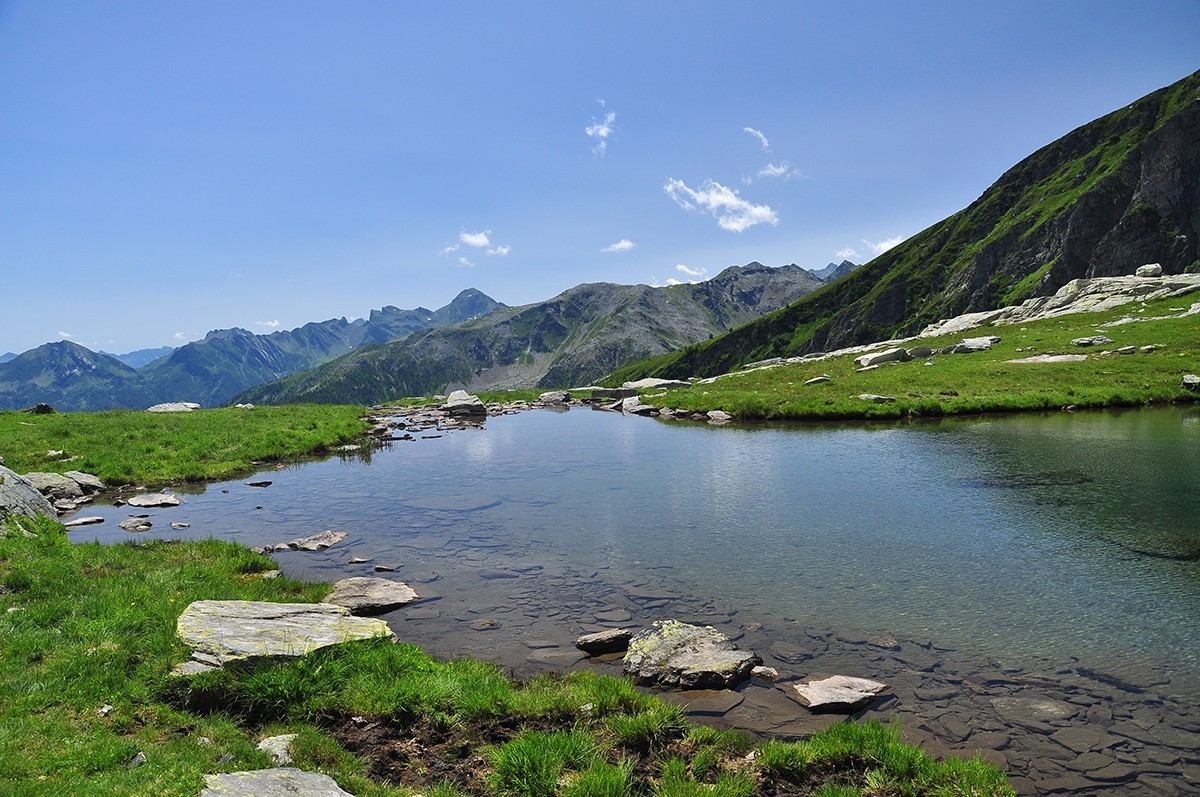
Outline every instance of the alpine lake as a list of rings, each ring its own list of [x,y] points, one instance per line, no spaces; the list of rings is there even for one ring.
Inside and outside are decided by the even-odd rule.
[[[410,583],[424,598],[384,616],[399,638],[445,658],[472,656],[497,662],[516,676],[585,667],[619,675],[620,655],[587,660],[572,644],[579,634],[611,627],[641,628],[669,617],[715,627],[780,671],[776,684],[754,678],[734,691],[668,693],[699,721],[765,736],[796,737],[845,718],[812,714],[780,689],[786,682],[839,673],[885,681],[893,690],[859,715],[900,722],[904,737],[936,756],[976,754],[1005,767],[1021,794],[1200,795],[1200,406],[1140,410],[977,417],[880,424],[723,425],[647,419],[585,409],[530,411],[488,419],[482,429],[416,432],[412,439],[184,492],[179,508],[145,510],[154,527],[136,536],[116,527],[134,508],[98,504],[83,511],[107,522],[71,531],[76,542],[221,537],[258,549],[332,528],[349,532],[347,540],[324,551],[272,554],[287,575],[330,582],[352,575],[377,575]]]

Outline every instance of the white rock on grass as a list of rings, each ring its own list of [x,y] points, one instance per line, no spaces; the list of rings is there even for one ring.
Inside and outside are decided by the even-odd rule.
[[[341,789],[333,779],[326,775],[289,768],[270,769],[205,775],[206,787],[198,797],[354,797],[350,793]]]

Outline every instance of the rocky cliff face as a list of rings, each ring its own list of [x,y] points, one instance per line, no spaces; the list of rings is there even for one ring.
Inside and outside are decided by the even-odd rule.
[[[1018,163],[967,208],[924,231],[797,304],[713,342],[696,346],[670,359],[623,372],[625,377],[712,375],[755,360],[848,346],[912,333],[942,318],[1014,304],[1035,296],[1050,295],[1074,278],[1123,275],[1146,263],[1160,263],[1167,275],[1200,269],[1200,72],[1070,133]]]

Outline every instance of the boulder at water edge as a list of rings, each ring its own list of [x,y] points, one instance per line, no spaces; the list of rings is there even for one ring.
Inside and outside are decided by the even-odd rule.
[[[481,399],[462,390],[457,390],[452,392],[442,406],[443,410],[447,411],[452,416],[486,416],[486,408]]]
[[[4,466],[0,466],[0,519],[12,515],[35,517],[42,515],[53,517],[57,514],[52,505],[29,481]]]
[[[654,622],[652,628],[641,631],[631,638],[624,661],[624,671],[634,676],[639,683],[687,689],[730,688],[746,679],[753,668],[763,661],[752,652],[740,650],[732,641],[712,627],[703,627],[672,620]]]
[[[200,797],[354,797],[350,793],[341,789],[333,779],[325,775],[292,768],[270,769],[206,775],[206,788],[200,793]]]
[[[390,630],[383,620],[354,617],[345,607],[328,604],[307,604],[242,601],[203,600],[194,602],[186,608],[177,621],[177,636],[193,649],[193,660],[176,672],[189,673],[242,660],[299,656],[320,648],[349,641],[392,635]]]
[[[420,596],[408,584],[375,577],[351,577],[336,582],[324,602],[348,608],[353,615],[366,615],[383,613],[419,600]]]
[[[342,541],[347,537],[349,533],[342,531],[326,530],[317,534],[291,540],[287,542],[268,547],[265,552],[287,550],[310,551],[319,551],[324,550]]]
[[[32,472],[25,474],[24,478],[48,499],[52,501],[63,499],[70,500],[77,500],[84,496],[83,490],[75,480],[61,474],[55,473]]]

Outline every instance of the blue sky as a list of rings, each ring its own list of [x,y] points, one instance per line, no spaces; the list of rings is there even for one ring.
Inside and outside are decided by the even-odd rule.
[[[1200,4],[1194,0],[1119,2],[608,2],[604,3],[186,2],[0,1],[0,353],[68,337],[91,348],[119,352],[198,339],[211,329],[239,326],[261,333],[337,316],[357,317],[383,305],[439,307],[470,286],[511,305],[540,301],[582,282],[664,283],[713,276],[726,266],[751,262],[819,268],[846,255],[858,263],[967,205],[1016,161],[1072,129],[1200,69]]]

